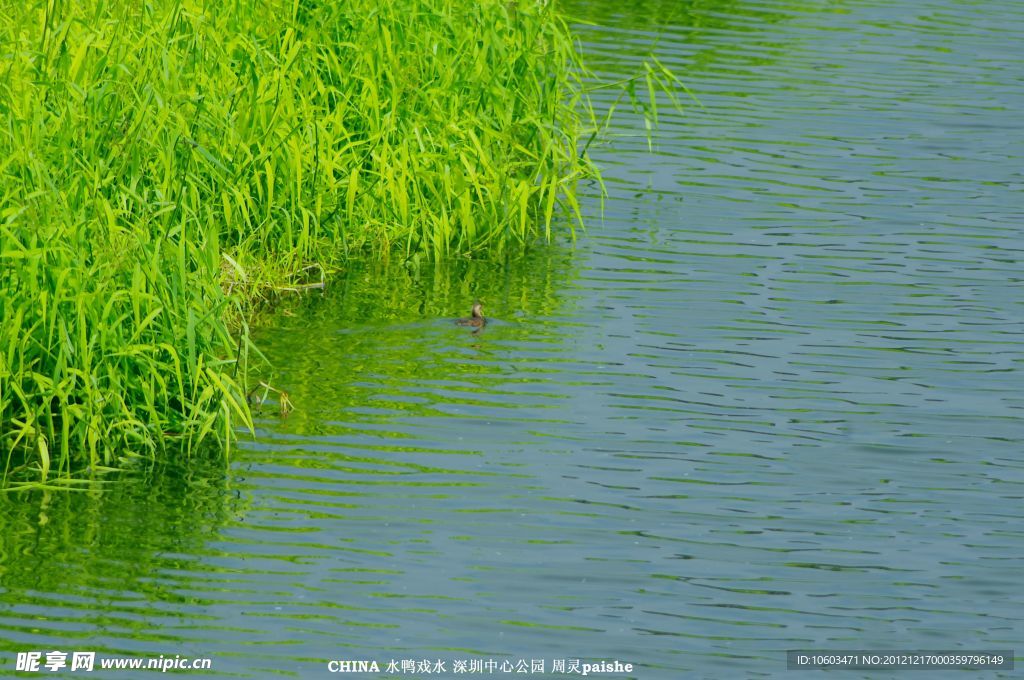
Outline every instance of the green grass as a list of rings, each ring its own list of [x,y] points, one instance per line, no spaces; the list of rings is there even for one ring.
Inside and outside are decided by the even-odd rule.
[[[574,190],[580,178],[597,176],[584,149],[598,129],[583,86],[587,74],[569,30],[551,3],[538,0],[306,0],[209,4],[193,1],[51,0],[23,3],[0,0],[0,451],[3,484],[70,482],[84,471],[122,467],[134,458],[192,454],[208,443],[228,452],[236,427],[251,426],[243,368],[250,351],[245,315],[271,281],[296,281],[355,256],[437,259],[520,248],[559,229],[572,235],[580,218]]]

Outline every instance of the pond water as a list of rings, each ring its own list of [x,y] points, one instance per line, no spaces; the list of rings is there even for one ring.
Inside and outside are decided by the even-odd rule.
[[[837,0],[831,3],[577,0],[568,4],[592,65],[606,80],[627,76],[651,52],[680,73],[695,96],[680,114],[663,107],[650,152],[641,118],[622,109],[614,120],[616,138],[598,150],[609,193],[603,212],[595,187],[586,189],[590,230],[575,244],[557,243],[511,263],[461,262],[415,270],[385,265],[353,267],[322,295],[284,301],[258,338],[297,410],[283,420],[269,402],[226,470],[203,463],[100,490],[0,496],[0,674],[12,674],[16,651],[97,651],[102,656],[213,658],[212,677],[328,677],[327,660],[443,660],[451,678],[456,660],[545,660],[548,677],[556,660],[621,660],[635,670],[595,677],[643,678],[782,676],[788,649],[1014,649],[1024,640],[1021,582],[1024,413],[1024,298],[1022,291],[1024,5],[1007,2]],[[477,297],[493,322],[477,334],[451,324]],[[96,670],[91,677],[127,677],[124,672]]]

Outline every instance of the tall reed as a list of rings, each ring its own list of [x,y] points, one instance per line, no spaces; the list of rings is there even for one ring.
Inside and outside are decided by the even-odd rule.
[[[251,426],[241,365],[251,349],[242,311],[257,292],[256,271],[300,272],[311,263],[326,265],[357,254],[433,259],[520,247],[561,228],[572,234],[580,217],[574,189],[580,178],[595,175],[583,143],[598,127],[582,87],[586,72],[565,22],[547,0],[307,0],[207,3],[197,0],[39,0],[22,3],[0,0],[0,443],[4,481],[67,482],[80,470],[122,466],[127,458],[194,452],[205,440],[228,447],[238,426]]]

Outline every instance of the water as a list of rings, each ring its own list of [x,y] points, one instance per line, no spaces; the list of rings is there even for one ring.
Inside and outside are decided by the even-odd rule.
[[[1024,76],[1024,13],[1018,3],[748,2],[621,2],[577,0],[567,8],[596,26],[578,26],[594,67],[608,78],[625,77],[652,51],[681,74],[699,100],[680,115],[664,108],[650,154],[639,116],[617,115],[615,142],[598,149],[610,195],[603,214],[589,188],[590,232],[577,244],[537,248],[524,262],[452,264],[412,271],[396,266],[354,267],[325,293],[282,301],[260,339],[298,410],[282,420],[270,394],[253,441],[244,441],[228,471],[211,464],[157,471],[142,481],[72,494],[38,493],[0,498],[0,673],[13,674],[15,651],[96,650],[104,656],[213,658],[211,675],[328,677],[328,659],[442,659],[451,678],[458,659],[557,659],[616,659],[636,665],[633,672],[598,676],[647,678],[783,676],[786,649],[1013,649],[1024,639],[1020,590],[1024,328],[1021,288]],[[451,324],[478,296],[494,321],[477,335]]]

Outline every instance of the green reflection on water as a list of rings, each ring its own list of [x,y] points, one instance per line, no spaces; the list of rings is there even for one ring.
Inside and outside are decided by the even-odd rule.
[[[575,272],[571,251],[558,245],[534,249],[523,257],[499,261],[463,260],[413,268],[398,263],[354,263],[331,283],[324,293],[281,299],[271,326],[256,332],[256,338],[274,370],[267,379],[288,392],[296,410],[285,418],[276,418],[274,405],[262,407],[263,423],[286,433],[322,434],[327,418],[334,433],[346,430],[341,420],[382,424],[398,417],[429,417],[459,407],[496,403],[492,377],[503,374],[509,383],[531,381],[529,368],[515,366],[516,357],[508,356],[508,346],[527,342],[541,358],[563,339],[561,324],[548,321],[564,315]],[[478,330],[457,326],[454,319],[468,316],[473,300],[481,299],[488,325]],[[401,440],[402,434],[384,430],[380,435]]]
[[[188,469],[160,469],[97,483],[77,492],[37,490],[0,494],[0,610],[4,610],[4,630],[16,631],[21,643],[8,642],[10,635],[0,635],[0,650],[24,652],[28,638],[51,650],[55,627],[65,639],[94,639],[98,632],[128,636],[140,642],[167,642],[177,638],[173,630],[180,608],[196,605],[196,598],[186,593],[204,579],[186,582],[175,573],[193,568],[223,576],[226,584],[234,570],[200,565],[209,552],[208,541],[246,512],[248,501],[232,492],[230,477],[217,456],[190,460]],[[91,645],[95,651],[118,651],[110,647]]]

